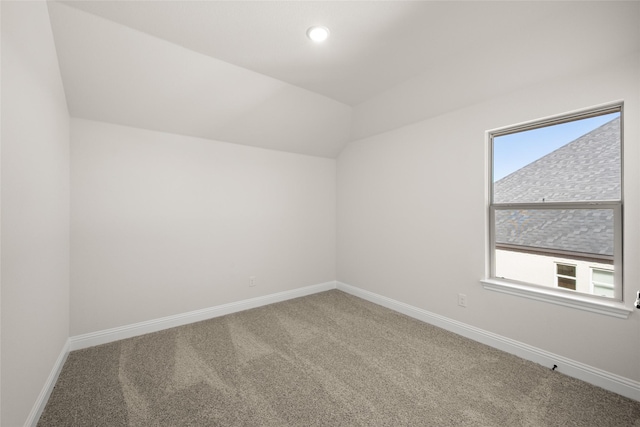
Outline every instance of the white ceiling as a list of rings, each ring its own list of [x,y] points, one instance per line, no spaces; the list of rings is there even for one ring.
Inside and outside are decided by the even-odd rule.
[[[353,111],[365,112],[376,99],[395,99],[389,94],[407,92],[407,82],[419,82],[424,92],[440,93],[450,87],[446,102],[439,98],[425,101],[424,111],[429,115],[440,113],[438,105],[457,105],[479,100],[469,98],[469,91],[458,90],[462,81],[476,82],[479,71],[492,92],[507,80],[511,89],[541,79],[578,72],[580,68],[637,50],[640,42],[640,9],[637,2],[418,1],[145,1],[77,1],[49,4],[51,20],[70,112],[72,116],[324,157],[335,157],[350,139]],[[332,32],[325,44],[314,44],[304,34],[310,25],[326,25]],[[536,63],[505,79],[501,73],[507,56],[512,63]],[[391,115],[395,106],[387,106]]]

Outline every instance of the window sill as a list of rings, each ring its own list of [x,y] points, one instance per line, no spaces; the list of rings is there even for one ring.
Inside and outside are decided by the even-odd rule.
[[[625,306],[620,302],[609,302],[590,298],[578,295],[570,295],[562,294],[553,290],[548,290],[535,288],[494,279],[484,279],[480,281],[485,289],[508,294],[568,307],[624,319],[627,319],[633,310]]]

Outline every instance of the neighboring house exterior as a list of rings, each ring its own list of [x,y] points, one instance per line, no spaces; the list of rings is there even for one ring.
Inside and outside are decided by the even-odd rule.
[[[565,288],[596,295],[613,296],[614,219],[612,210],[595,208],[587,210],[566,209],[562,210],[507,210],[497,211],[495,221],[496,249],[496,276],[545,286]],[[494,184],[494,202],[515,202],[534,203],[600,200],[619,200],[621,193],[621,171],[620,118],[618,117],[503,178]]]

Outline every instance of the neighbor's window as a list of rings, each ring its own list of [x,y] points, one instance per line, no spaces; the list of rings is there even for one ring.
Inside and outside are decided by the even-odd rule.
[[[592,289],[593,294],[598,295],[609,297],[614,297],[614,272],[611,270],[607,270],[595,268],[592,268],[591,271],[592,274],[591,279],[593,290]]]
[[[571,265],[556,263],[556,285],[563,288],[567,289],[576,290],[576,265]]]
[[[491,278],[521,284],[552,288],[560,292],[579,293],[622,300],[622,139],[622,105],[616,105],[582,113],[489,132],[491,155],[490,202],[489,213]]]

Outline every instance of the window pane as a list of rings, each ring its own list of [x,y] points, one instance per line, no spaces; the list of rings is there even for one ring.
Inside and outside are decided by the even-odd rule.
[[[614,219],[614,209],[496,209],[494,226],[495,238],[495,277],[518,281],[546,287],[571,289],[581,293],[613,297],[613,277],[614,235],[613,225]],[[612,286],[604,291],[603,286]]]
[[[613,285],[614,281],[614,272],[612,271],[596,269],[592,269],[592,280],[601,284],[606,284]]]
[[[532,209],[528,210],[507,209],[495,211],[495,231],[496,248],[509,248],[524,251],[534,251],[538,250],[558,254],[582,254],[609,261],[613,258],[614,238],[614,214],[613,209]]]
[[[493,203],[542,203],[547,202],[608,201],[621,199],[621,175],[620,112],[608,114],[501,136],[493,137]]]
[[[574,279],[570,279],[559,277],[558,278],[558,286],[564,288],[574,290],[576,290],[576,280]]]
[[[612,298],[614,297],[614,290],[611,288],[606,288],[598,286],[594,286],[594,289],[593,294],[595,295],[607,297]]]
[[[576,267],[574,266],[565,265],[561,264],[557,264],[557,274],[566,276],[575,277],[576,277]]]

